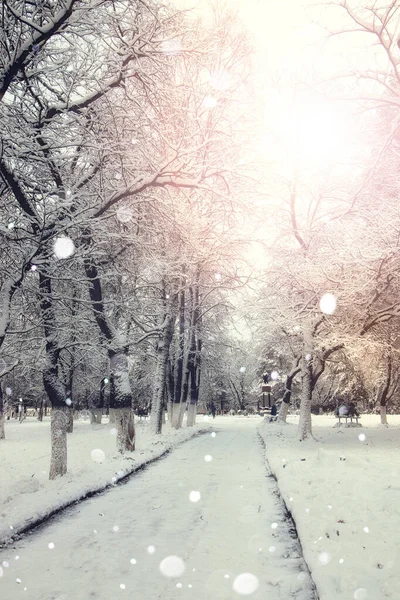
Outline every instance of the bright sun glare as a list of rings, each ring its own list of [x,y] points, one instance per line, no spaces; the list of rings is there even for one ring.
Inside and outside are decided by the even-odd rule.
[[[340,117],[327,107],[321,106],[315,106],[305,105],[301,106],[291,114],[284,124],[283,130],[295,156],[301,156],[312,159],[321,155],[326,158],[335,157],[341,146],[344,140],[344,133]]]
[[[298,75],[302,80],[312,64],[312,71],[329,72],[334,66],[343,63],[343,56],[339,53],[323,59],[319,44],[325,40],[325,32],[310,20],[306,3],[301,0],[288,0],[272,3],[262,0],[229,0],[229,6],[238,11],[240,20],[251,34],[256,56],[254,63],[255,78],[259,80],[261,87],[271,78],[272,85],[267,89],[265,101],[265,135],[260,149],[263,156],[275,161],[281,160],[285,167],[290,163],[290,169],[322,167],[336,163],[346,164],[352,162],[354,150],[351,119],[344,113],[342,108],[304,88],[289,87],[291,78],[295,81]],[[180,7],[195,8],[195,13],[205,19],[209,9],[209,0],[173,0]],[[213,102],[208,98],[205,104]]]
[[[265,145],[274,144],[276,150],[296,167],[307,165],[311,167],[322,163],[326,164],[345,161],[349,159],[349,150],[351,146],[351,130],[348,117],[331,104],[323,100],[310,99],[309,97],[301,97],[284,102],[281,94],[277,94],[278,98],[268,102],[265,111],[266,132]]]

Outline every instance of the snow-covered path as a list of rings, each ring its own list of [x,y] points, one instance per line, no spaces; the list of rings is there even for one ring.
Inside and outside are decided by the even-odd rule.
[[[296,543],[289,535],[290,522],[286,522],[276,495],[274,481],[267,477],[264,461],[264,450],[257,435],[255,421],[242,419],[225,421],[218,417],[214,422],[216,435],[202,435],[179,447],[166,457],[135,476],[126,483],[71,509],[56,521],[26,537],[14,547],[0,553],[3,574],[0,578],[0,597],[5,599],[54,600],[107,600],[128,597],[142,600],[188,598],[197,600],[238,598],[242,594],[255,599],[309,600],[313,598],[310,581],[302,559],[298,557]],[[183,561],[186,569],[179,576],[171,578],[160,572],[159,565],[168,556],[179,556]],[[200,492],[201,499],[194,503],[190,498],[190,492]],[[176,566],[172,560],[165,563],[168,572]]]

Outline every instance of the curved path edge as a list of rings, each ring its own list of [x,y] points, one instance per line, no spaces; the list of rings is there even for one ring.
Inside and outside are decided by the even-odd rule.
[[[154,462],[164,457],[174,449],[196,437],[210,432],[210,427],[198,430],[194,429],[193,434],[185,439],[170,443],[159,450],[154,450],[155,454],[128,470],[125,470],[123,475],[116,477],[115,482],[110,482],[100,486],[96,486],[82,493],[79,493],[63,502],[53,509],[48,510],[40,515],[32,521],[14,526],[11,534],[6,537],[0,538],[0,549],[4,549],[11,546],[25,535],[44,525],[55,517],[58,516],[72,506],[78,505],[93,497],[104,493],[120,484],[124,484],[132,477]]]
[[[286,518],[291,525],[290,528],[290,532],[292,536],[297,542],[299,546],[299,549],[310,579],[313,585],[313,590],[314,596],[311,600],[319,600],[319,594],[317,586],[312,577],[312,574],[308,564],[304,556],[303,547],[298,532],[295,520],[280,491],[278,480],[270,465],[267,455],[267,448],[265,440],[258,428],[257,430],[258,436],[265,451],[264,454],[265,463],[268,474],[267,476],[274,480],[276,489],[276,495],[282,507],[282,510]]]

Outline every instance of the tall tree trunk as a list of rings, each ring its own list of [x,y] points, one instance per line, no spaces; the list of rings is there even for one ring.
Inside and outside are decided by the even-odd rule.
[[[173,361],[171,357],[168,362],[167,368],[168,374],[168,380],[166,388],[167,400],[167,408],[168,422],[170,427],[174,426],[173,425],[174,401],[173,403],[174,395],[174,390],[175,386],[173,370],[172,363]]]
[[[293,363],[291,372],[287,375],[285,387],[285,391],[282,398],[282,401],[277,420],[278,421],[286,423],[286,420],[289,408],[291,397],[292,384],[295,377],[301,370],[299,366],[300,360],[301,362],[301,357],[297,357]]]
[[[72,406],[70,405],[71,406],[67,406],[66,415],[67,413],[67,433],[73,433],[74,419],[74,411]]]
[[[110,367],[111,371],[110,382],[110,409],[113,410],[117,432],[117,448],[119,452],[130,451],[135,451],[135,418],[134,411],[132,406],[133,402],[132,393],[129,380],[129,367],[127,357],[123,350],[118,352],[110,352]]]
[[[290,402],[288,402],[282,401],[278,415],[277,420],[279,422],[287,423],[287,417],[289,410],[289,406]]]
[[[311,421],[311,409],[313,382],[313,336],[311,328],[304,332],[303,352],[302,363],[302,389],[300,411],[298,430],[298,439],[301,441],[305,440],[312,434]]]
[[[387,426],[388,426],[387,417],[387,403],[392,376],[392,354],[390,348],[387,355],[387,363],[386,380],[380,395],[380,410],[381,424]]]
[[[63,382],[59,375],[59,350],[57,336],[58,327],[53,304],[51,280],[44,271],[39,271],[39,287],[41,294],[40,305],[46,342],[46,358],[47,364],[43,374],[43,383],[52,408],[51,417],[51,458],[49,478],[54,479],[65,474],[67,470],[67,426],[68,422],[65,390]]]
[[[67,470],[67,429],[68,421],[67,408],[64,406],[53,406],[51,414],[51,460],[49,478],[51,480],[66,474]]]
[[[381,424],[387,426],[388,426],[386,410],[386,405],[380,405],[380,412]]]
[[[67,355],[60,353],[60,370],[63,374],[65,383],[67,412],[68,419],[67,426],[67,433],[73,433],[74,421],[74,409],[72,400],[73,396],[76,346],[78,334],[77,333],[77,327],[73,327],[70,336],[71,346],[68,350]],[[77,291],[75,285],[72,292],[71,321],[74,325],[77,321],[78,309]]]
[[[197,403],[190,403],[188,409],[187,421],[187,425],[188,427],[192,427],[194,426],[196,421],[197,407]]]
[[[54,367],[44,371],[43,378],[44,387],[48,396],[52,406],[51,413],[51,458],[49,478],[54,479],[59,476],[63,476],[67,471],[67,427],[68,421],[67,408],[64,402],[64,397],[65,393],[62,384],[58,378],[54,373]]]
[[[73,433],[74,425],[74,409],[72,399],[73,384],[74,374],[74,365],[75,345],[73,345],[70,353],[71,363],[67,371],[66,386],[66,391],[67,397],[66,401],[67,409],[67,433]],[[73,340],[71,341],[76,342],[77,336],[74,328]],[[77,312],[73,311],[72,316],[74,322]],[[76,301],[76,291],[74,291],[74,301]]]
[[[111,372],[110,379],[110,399],[109,406],[114,412],[117,431],[117,448],[119,452],[135,450],[135,426],[133,406],[133,396],[129,379],[129,369],[127,355],[128,348],[121,343],[121,333],[115,330],[107,317],[104,305],[101,282],[97,267],[91,256],[85,256],[84,261],[85,272],[89,283],[89,293],[96,322],[103,337],[107,341]],[[83,235],[83,240],[87,247],[91,247],[92,241],[91,233],[88,228]],[[115,343],[118,338],[118,344]]]
[[[7,330],[10,324],[10,315],[11,303],[15,292],[21,285],[28,267],[30,259],[27,259],[24,265],[21,265],[18,275],[14,278],[4,279],[0,292],[0,348],[1,348],[5,340]],[[5,439],[5,432],[4,425],[5,421],[3,393],[0,388],[0,439]],[[3,370],[2,375],[6,374]],[[15,364],[12,368],[18,363]]]
[[[114,409],[110,407],[109,412],[109,424],[115,424],[116,421],[115,416],[115,411]]]
[[[151,431],[156,434],[161,434],[162,430],[162,415],[164,403],[164,394],[166,378],[166,374],[170,347],[173,337],[176,316],[174,308],[175,300],[172,300],[171,304],[168,308],[168,312],[164,320],[164,326],[163,330],[160,334],[156,350],[156,365],[153,391],[151,417],[150,421],[151,427]]]
[[[105,404],[105,396],[106,384],[105,380],[106,378],[108,383],[108,378],[103,377],[100,383],[100,388],[98,402],[96,402],[95,408],[92,409],[94,414],[94,419],[93,423],[97,425],[101,425],[104,406]]]
[[[183,397],[183,368],[184,364],[185,340],[185,291],[182,289],[179,295],[179,338],[178,357],[176,363],[176,372],[174,393],[173,419],[172,426],[176,429],[180,428],[182,424],[183,412],[181,409]]]
[[[4,429],[5,421],[4,407],[3,394],[2,387],[0,381],[0,440],[5,438],[5,427]]]
[[[183,414],[186,409],[187,405],[189,391],[189,387],[190,371],[188,362],[188,358],[187,356],[186,365],[184,379],[182,397],[181,409],[183,406]]]
[[[184,402],[182,397],[182,400],[179,411],[178,420],[179,427],[177,428],[181,428],[183,423],[183,419],[185,414],[186,408],[186,401]]]
[[[68,418],[67,425],[67,433],[73,433],[74,421],[74,409],[72,401],[73,380],[74,376],[74,367],[72,363],[67,370],[65,379],[66,383],[66,399],[67,411],[66,413]],[[73,361],[75,351],[73,346],[71,353],[71,360]],[[73,341],[74,343],[76,340],[76,336],[74,332]],[[76,316],[73,314],[73,318]]]
[[[44,407],[44,403],[43,398],[40,403],[40,405],[38,413],[38,421],[42,422],[43,420]]]
[[[239,410],[245,410],[245,406],[246,405],[242,404],[242,399],[241,395],[238,390],[235,384],[232,380],[229,380],[230,385],[235,397],[236,397],[238,408],[239,406]]]
[[[190,400],[188,408],[187,422],[187,426],[191,427],[195,425],[197,411],[197,407],[199,395],[199,381],[198,379],[199,375],[198,373],[199,367],[196,363],[196,356],[194,353],[193,360],[193,364],[191,364],[190,379],[191,383],[190,388]]]
[[[90,423],[94,426],[101,425],[102,421],[102,417],[105,400],[105,386],[104,377],[101,381],[99,395],[95,397],[92,401],[92,405],[89,411],[90,419]]]
[[[195,425],[200,386],[201,370],[201,353],[202,349],[201,330],[200,301],[198,280],[199,276],[199,272],[196,273],[196,284],[190,288],[192,312],[191,339],[188,360],[188,366],[190,374],[190,401],[188,411],[187,426],[190,427]]]
[[[99,425],[101,425],[102,421],[102,410],[99,408],[92,407],[94,408],[89,409],[89,414],[90,424],[94,426]]]

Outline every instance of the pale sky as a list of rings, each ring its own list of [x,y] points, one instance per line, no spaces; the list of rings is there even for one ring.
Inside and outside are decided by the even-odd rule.
[[[328,42],[328,33],[319,25],[323,25],[332,30],[339,30],[346,20],[345,11],[333,7],[329,2],[323,6],[323,0],[245,0],[225,0],[226,5],[238,9],[242,22],[248,27],[254,37],[258,56],[266,71],[274,72],[283,70],[292,73],[302,71],[314,70],[319,73],[331,74],[342,68],[346,70],[355,64],[359,69],[372,64],[378,51],[373,45],[372,37],[364,34],[354,34],[334,37]],[[195,8],[206,17],[208,0],[173,0],[178,7]],[[349,3],[361,8],[362,4],[359,0],[349,0]],[[377,4],[385,5],[385,0],[378,0]]]
[[[242,22],[246,25],[253,35],[259,55],[266,61],[266,66],[273,69],[285,67],[292,68],[297,64],[313,54],[315,59],[316,52],[315,47],[315,42],[318,38],[322,39],[324,32],[310,21],[310,1],[294,0],[226,0],[226,5],[238,9]],[[206,16],[208,0],[174,0],[179,7],[192,8]],[[317,19],[318,13],[313,8],[313,14]]]

